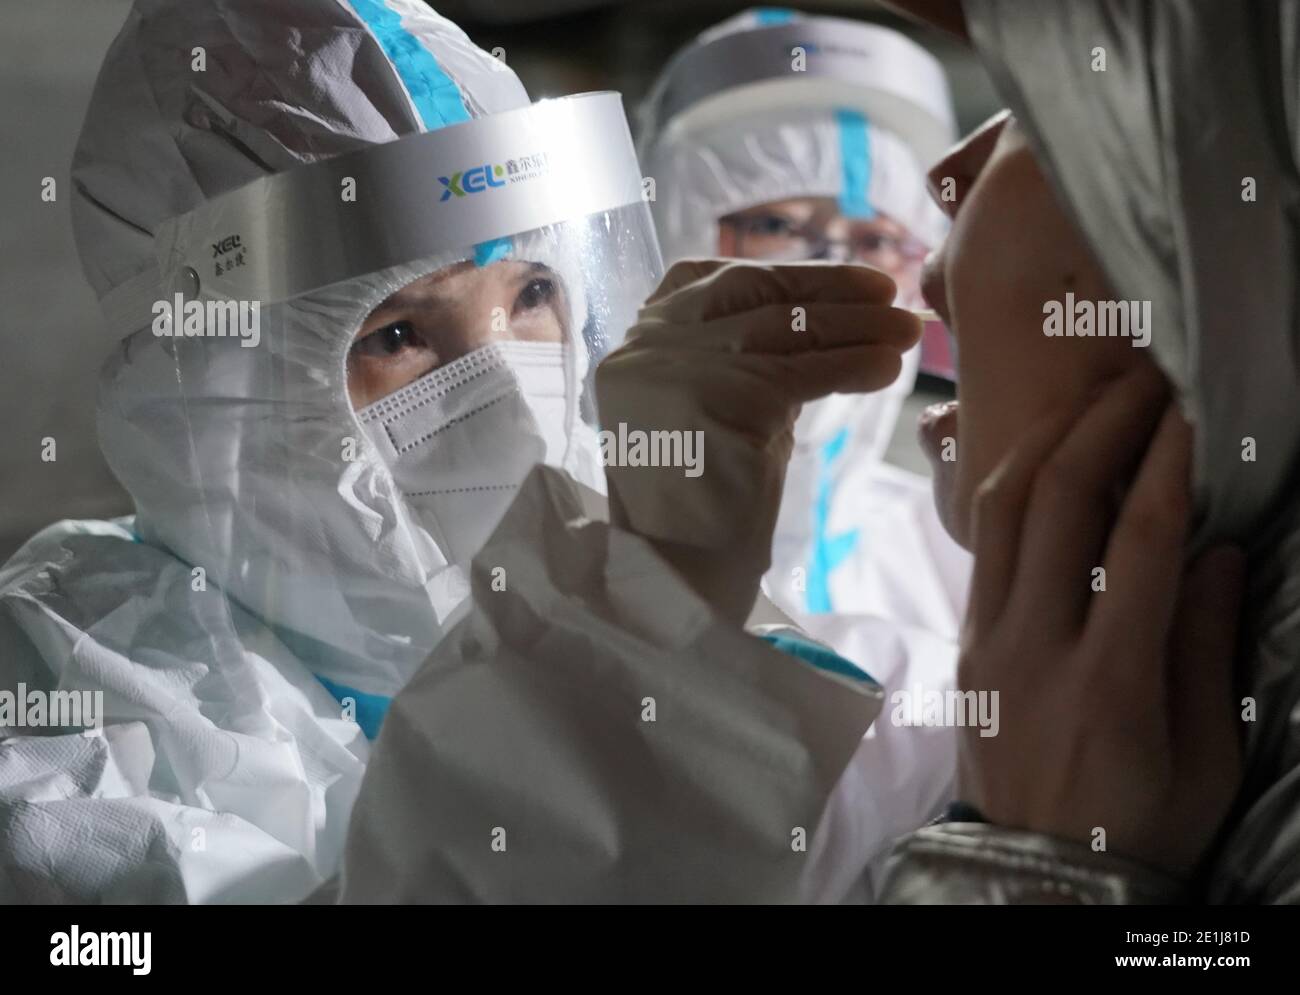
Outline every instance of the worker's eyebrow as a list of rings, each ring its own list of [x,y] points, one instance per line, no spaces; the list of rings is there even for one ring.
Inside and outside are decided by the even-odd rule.
[[[447,295],[441,291],[440,285],[445,277],[469,268],[474,264],[468,263],[459,264],[437,274],[435,279],[425,278],[418,279],[398,289],[382,302],[367,317],[363,325],[372,326],[385,316],[415,309],[433,309],[447,306]],[[518,284],[542,275],[554,276],[554,270],[544,262],[530,261],[527,265],[516,269],[512,276],[512,282]]]
[[[439,292],[439,286],[446,277],[468,268],[472,264],[462,263],[422,278],[417,279],[396,290],[370,312],[366,319],[366,325],[371,324],[378,318],[391,313],[420,308],[438,307],[445,304],[446,295]]]
[[[358,333],[368,333],[383,327],[407,314],[417,311],[431,312],[439,309],[444,303],[439,297],[408,288],[403,288],[392,295],[380,304],[366,316]]]
[[[446,295],[439,293],[435,286],[431,286],[423,281],[417,281],[396,291],[377,306],[371,313],[370,318],[385,313],[419,307],[437,306],[445,303]]]
[[[519,281],[528,280],[538,275],[547,275],[556,276],[555,271],[548,265],[541,262],[533,261],[528,263],[527,267],[519,271],[516,278]]]

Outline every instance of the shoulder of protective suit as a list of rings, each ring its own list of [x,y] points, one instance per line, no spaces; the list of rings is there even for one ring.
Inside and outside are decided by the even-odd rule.
[[[17,639],[20,632],[45,657],[58,657],[68,652],[83,634],[134,599],[156,597],[168,588],[189,591],[190,567],[165,550],[140,541],[132,529],[132,517],[109,520],[63,520],[41,530],[20,547],[0,569],[0,617],[10,629],[7,636],[0,636],[0,657],[19,654],[21,648],[2,644],[5,639]]]
[[[105,591],[124,589],[123,579],[130,574],[129,559],[122,553],[136,544],[127,519],[109,521],[89,520],[63,520],[44,528],[24,543],[0,569],[0,681],[35,679],[49,668],[46,655],[70,648],[81,631],[77,621],[89,617],[77,590],[94,574],[102,575],[93,586]],[[161,551],[143,546],[150,551],[144,555],[165,556]]]
[[[138,542],[131,528],[132,518],[125,517],[111,520],[62,520],[43,528],[22,544],[0,568],[0,599],[36,593],[56,574],[87,565],[87,555],[92,549],[107,554],[101,562],[106,566],[113,563],[123,547]]]

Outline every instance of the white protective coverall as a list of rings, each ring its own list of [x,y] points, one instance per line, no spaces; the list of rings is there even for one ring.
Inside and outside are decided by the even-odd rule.
[[[99,435],[110,465],[136,502],[136,515],[112,522],[58,522],[31,539],[0,571],[0,691],[33,699],[71,691],[102,692],[102,730],[6,727],[0,734],[0,901],[300,901],[336,872],[353,803],[386,706],[451,624],[469,588],[465,569],[531,465],[544,460],[594,488],[603,484],[584,384],[592,363],[618,336],[659,276],[659,257],[624,116],[615,95],[529,104],[514,73],[416,0],[139,0],[105,59],[74,160],[76,233],[86,272],[122,345],[103,370]],[[394,291],[424,276],[524,265],[564,341],[491,341],[355,412],[345,382],[352,339],[369,312]],[[242,306],[240,330],[180,311],[169,324],[157,308],[178,293],[199,304]]]

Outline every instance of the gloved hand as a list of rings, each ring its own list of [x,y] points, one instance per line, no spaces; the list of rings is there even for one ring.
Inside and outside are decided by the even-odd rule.
[[[612,451],[606,461],[611,523],[649,539],[667,561],[723,615],[743,624],[771,560],[771,542],[793,440],[793,425],[803,403],[831,393],[879,390],[898,377],[902,354],[920,338],[921,322],[907,311],[890,307],[896,288],[890,276],[865,266],[806,263],[766,265],[749,262],[702,260],[676,263],[642,309],[623,346],[607,356],[594,378],[603,429],[613,433],[700,432],[703,459],[697,476],[688,476],[684,466],[628,466]]]

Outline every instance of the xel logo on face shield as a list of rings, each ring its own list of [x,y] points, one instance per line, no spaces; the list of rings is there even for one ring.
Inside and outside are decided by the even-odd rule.
[[[241,240],[241,236],[236,234],[227,237],[216,243],[212,243],[213,258],[217,258],[233,249],[242,248]]]
[[[501,177],[506,173],[503,166],[490,164],[473,168],[467,171],[455,173],[450,177],[438,177],[439,181],[445,188],[439,202],[445,202],[453,196],[460,197],[482,191],[490,187],[502,187],[506,183]]]
[[[551,161],[546,153],[539,152],[510,159],[500,164],[485,164],[466,171],[438,177],[439,182],[444,186],[439,202],[446,202],[454,196],[458,198],[487,190],[534,179],[548,172],[551,167]]]

